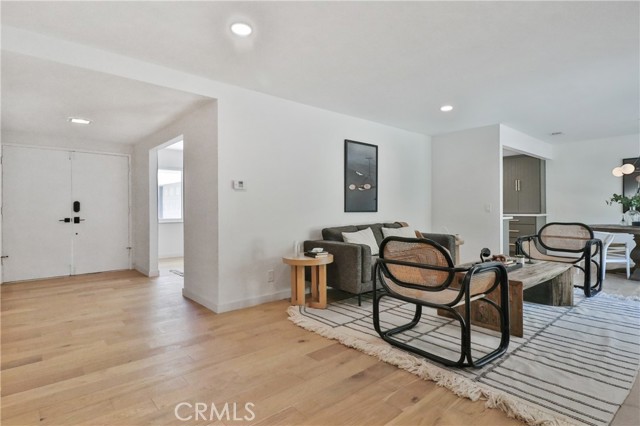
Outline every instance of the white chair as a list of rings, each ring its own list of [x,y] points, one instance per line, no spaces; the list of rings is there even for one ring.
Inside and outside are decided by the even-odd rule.
[[[600,232],[594,232],[594,237],[602,240],[603,244],[602,248],[603,252],[603,259],[601,271],[602,271],[602,280],[605,280],[606,266],[609,263],[622,263],[626,264],[626,275],[628,280],[630,273],[630,250],[628,242],[624,241],[616,242],[616,238],[619,234]]]

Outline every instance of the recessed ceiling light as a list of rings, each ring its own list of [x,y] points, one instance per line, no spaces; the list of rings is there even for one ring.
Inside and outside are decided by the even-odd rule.
[[[93,121],[85,119],[76,117],[69,117],[68,120],[71,123],[76,124],[87,125],[91,123]]]
[[[440,107],[440,110],[443,112],[448,112],[453,110],[453,106],[449,105],[444,105]]]
[[[231,25],[231,31],[235,34],[239,36],[244,37],[248,36],[253,32],[252,27],[248,24],[241,22],[236,22]]]

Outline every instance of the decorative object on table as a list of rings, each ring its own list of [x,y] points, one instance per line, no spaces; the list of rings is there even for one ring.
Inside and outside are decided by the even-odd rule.
[[[636,193],[630,196],[622,194],[615,194],[606,202],[608,205],[612,205],[616,203],[621,204],[623,208],[623,212],[625,212],[623,216],[623,220],[626,225],[640,226],[640,213],[637,208],[640,208],[640,193]]]
[[[490,249],[486,248],[482,248],[480,253],[480,257],[481,263],[488,262],[501,262],[505,267],[508,271],[512,271],[521,268],[523,265],[508,257],[502,254],[492,255]]]
[[[640,316],[640,303],[636,300],[627,300],[602,293],[593,298],[586,298],[578,289],[574,293],[574,306],[560,306],[554,307],[524,302],[524,338],[511,338],[509,351],[497,360],[479,369],[449,369],[418,356],[393,347],[382,340],[373,329],[371,295],[364,295],[361,308],[355,297],[330,303],[325,310],[310,309],[294,306],[288,308],[289,319],[298,326],[382,360],[450,390],[460,397],[485,400],[485,407],[500,409],[526,424],[549,425],[571,424],[608,425],[631,391],[640,363],[638,344],[640,329],[630,326],[630,317]],[[422,315],[432,321],[432,326],[405,332],[406,339],[443,354],[459,350],[459,343],[446,337],[460,333],[456,320],[437,315],[435,311],[427,310]],[[399,326],[413,306],[402,301],[388,299],[388,303],[380,310],[380,316],[392,327]],[[498,343],[501,333],[483,329],[486,344]],[[593,327],[594,318],[598,318],[597,327]]]
[[[378,157],[377,146],[360,142],[345,140],[344,191],[344,212],[378,212],[378,199]]]
[[[321,257],[325,257],[329,255],[329,253],[323,249],[321,248],[314,248],[310,250],[305,252],[304,251],[304,255],[308,257],[312,257],[314,258]]]

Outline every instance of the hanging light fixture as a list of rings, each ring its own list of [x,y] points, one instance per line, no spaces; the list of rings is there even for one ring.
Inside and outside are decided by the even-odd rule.
[[[621,177],[624,175],[633,174],[636,170],[636,165],[640,159],[640,157],[637,157],[633,163],[627,163],[617,167],[613,168],[612,172],[613,176],[617,177]]]
[[[613,176],[617,177],[621,177],[624,175],[633,174],[636,170],[636,164],[640,158],[639,156],[632,164],[628,163],[621,166],[615,167],[612,171]]]

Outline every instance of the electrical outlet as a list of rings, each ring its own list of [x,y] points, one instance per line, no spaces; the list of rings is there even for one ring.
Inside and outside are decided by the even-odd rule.
[[[268,270],[267,273],[267,281],[270,282],[274,282],[275,278],[274,277],[274,270]]]

